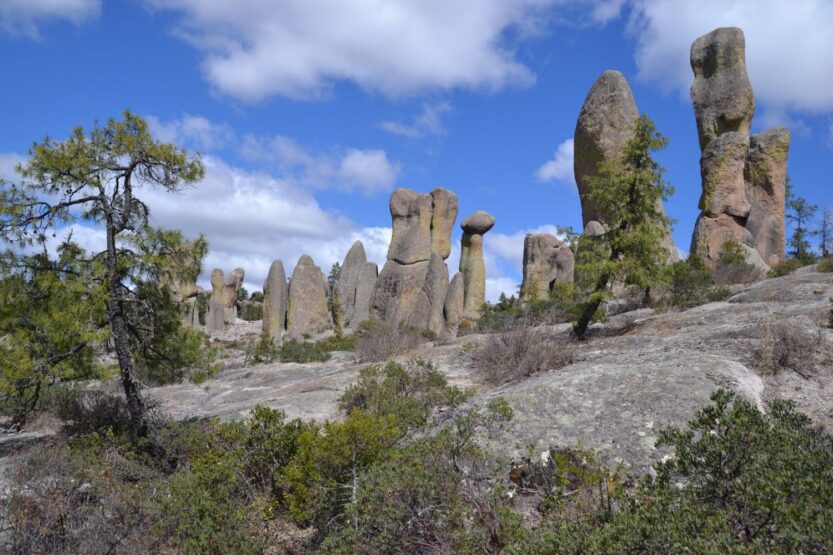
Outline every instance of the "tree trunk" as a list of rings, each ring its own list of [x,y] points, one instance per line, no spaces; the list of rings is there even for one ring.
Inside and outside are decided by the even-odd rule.
[[[106,263],[109,276],[109,290],[108,317],[120,370],[120,376],[125,394],[133,431],[140,437],[147,437],[148,433],[147,411],[137,384],[133,378],[133,364],[126,321],[122,285],[118,274],[114,226],[112,220],[108,217],[107,226],[107,248]]]

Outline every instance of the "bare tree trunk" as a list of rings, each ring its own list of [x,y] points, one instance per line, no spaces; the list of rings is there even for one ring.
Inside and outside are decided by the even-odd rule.
[[[107,248],[106,263],[109,274],[109,290],[108,317],[120,370],[120,375],[134,432],[140,437],[148,437],[148,424],[147,411],[137,384],[133,378],[134,369],[127,328],[122,286],[118,275],[115,236],[112,222],[108,217],[107,228]]]

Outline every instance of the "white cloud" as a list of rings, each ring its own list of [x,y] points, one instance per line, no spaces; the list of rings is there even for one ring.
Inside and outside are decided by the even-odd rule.
[[[833,35],[833,3],[828,0],[785,1],[781,0],[635,0],[629,28],[637,39],[636,61],[641,79],[653,82],[668,90],[677,90],[687,98],[693,78],[689,63],[690,46],[694,39],[720,26],[738,26],[744,30],[746,41],[747,67],[757,100],[770,107],[783,110],[821,112],[833,110]]]
[[[547,9],[563,0],[403,0],[382,2],[371,0],[307,0],[299,3],[280,0],[144,0],[149,7],[182,13],[178,34],[204,53],[203,68],[207,80],[221,93],[247,101],[259,101],[275,95],[298,99],[325,98],[336,81],[350,81],[367,90],[378,91],[391,97],[456,88],[493,90],[508,86],[525,86],[535,81],[532,72],[515,58],[514,43],[540,31]]]
[[[320,189],[334,187],[346,191],[358,190],[367,196],[392,189],[401,172],[401,164],[389,160],[385,151],[378,149],[336,148],[330,153],[312,153],[292,139],[284,136],[276,136],[269,138],[246,135],[240,149],[240,154],[249,161],[272,163],[291,180],[302,185]]]
[[[411,138],[421,138],[427,136],[442,136],[446,135],[447,131],[443,125],[442,119],[442,115],[452,110],[451,103],[445,102],[430,104],[427,103],[423,105],[421,113],[415,117],[412,123],[408,124],[402,122],[392,121],[388,121],[382,122],[379,126],[383,129],[391,133],[404,136]]]
[[[175,194],[149,189],[145,191],[143,198],[150,205],[153,224],[168,229],[180,229],[190,238],[204,232],[209,242],[209,251],[204,264],[201,284],[207,287],[211,270],[217,266],[227,273],[239,265],[246,270],[246,287],[252,290],[261,288],[272,260],[280,258],[290,274],[301,254],[309,254],[326,274],[333,262],[342,260],[355,240],[362,240],[370,259],[378,263],[384,262],[390,237],[390,228],[363,228],[343,215],[323,209],[311,195],[288,182],[263,173],[246,172],[211,156],[204,157],[207,177],[196,186]]]
[[[545,182],[558,181],[575,185],[573,162],[574,152],[574,139],[567,139],[558,146],[552,159],[547,161],[536,170],[536,177],[539,182]]]
[[[34,39],[39,38],[39,26],[49,20],[66,20],[77,25],[97,17],[101,10],[101,0],[1,0],[0,5],[0,31],[13,36],[22,36]]]
[[[146,120],[153,136],[158,140],[198,149],[204,151],[219,150],[235,140],[235,133],[229,125],[224,123],[215,123],[202,116],[196,116],[185,114],[179,119],[163,122],[154,116],[147,116]]]
[[[19,182],[20,177],[15,169],[18,164],[23,164],[26,160],[26,158],[15,153],[0,153],[0,180],[4,180],[8,182]]]

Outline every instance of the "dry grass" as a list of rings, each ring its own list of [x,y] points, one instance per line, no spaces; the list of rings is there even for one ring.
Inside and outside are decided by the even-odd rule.
[[[784,370],[790,370],[805,378],[809,378],[813,373],[825,354],[825,349],[827,342],[820,327],[810,328],[804,326],[799,322],[772,319],[756,323],[758,337],[753,340],[751,355],[753,365],[764,373],[775,374]]]
[[[528,377],[537,373],[561,368],[571,363],[573,359],[573,351],[567,339],[558,339],[530,326],[520,325],[511,330],[489,336],[485,341],[471,352],[471,357],[483,370],[486,381],[494,386]]]
[[[379,362],[388,360],[393,357],[407,353],[430,339],[418,330],[405,327],[392,327],[378,322],[366,321],[356,333],[356,345],[355,349],[356,357],[360,362]]]

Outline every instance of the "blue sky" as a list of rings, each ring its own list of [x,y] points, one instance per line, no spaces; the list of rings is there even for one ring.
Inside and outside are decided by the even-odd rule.
[[[640,110],[652,117],[671,143],[659,156],[676,191],[665,207],[676,222],[673,239],[683,252],[688,249],[700,194],[699,151],[688,89],[692,80],[687,54],[692,40],[718,26],[738,25],[746,32],[748,65],[757,103],[753,132],[777,125],[790,127],[793,139],[788,171],[798,193],[823,207],[832,206],[833,106],[833,3],[826,0],[387,0],[111,0],[0,0],[0,70],[5,77],[0,94],[0,176],[13,180],[12,165],[24,159],[30,144],[45,135],[62,139],[72,127],[119,115],[125,107],[147,117],[157,137],[202,153],[208,169],[206,180],[191,191],[172,197],[148,193],[156,224],[207,235],[211,248],[204,271],[245,267],[247,287],[259,290],[272,258],[282,258],[290,270],[301,253],[309,253],[324,270],[345,254],[353,240],[362,238],[371,258],[383,263],[390,231],[389,192],[399,186],[426,192],[442,185],[460,196],[460,219],[479,208],[495,214],[497,225],[485,238],[489,297],[512,292],[519,282],[523,234],[560,225],[580,226],[580,206],[572,175],[571,140],[581,104],[593,81],[606,69],[622,70],[631,84]],[[92,248],[101,239],[99,230],[78,227],[74,236]],[[448,263],[456,271],[455,253]]]

